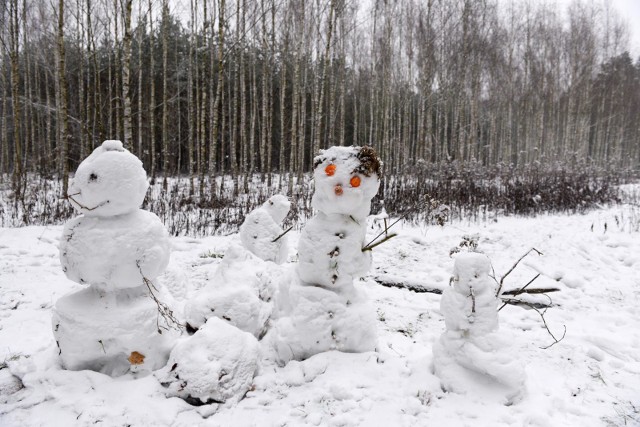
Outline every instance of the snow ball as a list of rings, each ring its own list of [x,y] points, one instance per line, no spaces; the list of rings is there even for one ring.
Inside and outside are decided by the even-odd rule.
[[[315,190],[312,200],[312,207],[326,214],[336,214],[351,215],[357,218],[365,218],[369,213],[371,200],[377,193],[380,183],[381,163],[375,151],[369,147],[340,147],[336,146],[322,151],[314,160],[314,176]]]
[[[271,197],[262,205],[269,214],[273,220],[275,222],[279,224],[283,221],[289,212],[291,207],[291,203],[287,197],[283,195],[275,195]]]
[[[70,202],[76,210],[88,216],[97,216],[101,217],[118,215],[130,212],[139,208],[143,201],[148,187],[146,173],[139,159],[123,147],[121,141],[109,140],[94,150],[85,160],[80,163],[67,192]]]
[[[287,309],[273,324],[264,341],[274,349],[276,361],[283,365],[292,360],[304,360],[316,354],[332,350],[357,353],[375,350],[377,342],[376,320],[375,311],[368,301],[359,295],[345,296],[324,288],[312,286],[292,286],[287,296]]]
[[[371,266],[372,251],[361,251],[365,244],[366,226],[364,220],[359,223],[349,216],[341,215],[326,215],[321,212],[308,221],[301,234],[298,245],[299,262],[297,271],[302,281],[306,284],[317,285],[336,290],[345,290],[353,287],[353,280],[366,274]]]
[[[258,366],[258,343],[254,336],[240,330],[218,318],[213,317],[192,336],[176,345],[172,351],[167,365],[155,374],[163,386],[167,388],[167,395],[180,397],[193,404],[234,403],[240,400],[250,390],[253,378]]]
[[[142,210],[136,210],[126,215],[107,217],[80,216],[66,222],[60,242],[60,259],[63,270],[69,279],[82,284],[89,284],[114,289],[133,288],[144,284],[143,276],[152,281],[164,271],[169,261],[170,249],[168,233],[158,217],[153,213]]]
[[[173,330],[164,330],[161,334],[158,327],[166,327],[164,321],[158,317],[157,305],[148,295],[148,289],[143,285],[138,288],[107,292],[92,287],[64,296],[58,300],[53,311],[52,327],[62,364],[67,370],[89,370],[98,371],[111,376],[123,375],[130,370],[138,372],[148,372],[160,368],[166,363],[175,334]]]

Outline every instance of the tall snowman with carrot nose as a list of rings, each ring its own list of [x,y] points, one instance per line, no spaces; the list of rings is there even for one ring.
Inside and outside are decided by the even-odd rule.
[[[380,183],[381,163],[376,151],[369,147],[333,147],[322,151],[314,160],[314,172],[315,192],[312,199],[312,206],[318,212],[306,225],[301,234],[298,247],[299,259],[295,279],[278,294],[278,311],[268,338],[275,348],[277,361],[283,364],[291,360],[302,360],[321,352],[332,350],[359,352],[374,350],[377,342],[374,311],[354,281],[365,274],[371,266],[371,251],[364,250],[366,234],[366,219],[370,212],[371,199],[376,195]]]

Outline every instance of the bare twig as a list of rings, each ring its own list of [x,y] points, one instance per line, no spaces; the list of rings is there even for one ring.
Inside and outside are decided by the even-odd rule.
[[[543,255],[542,253],[535,248],[531,248],[514,263],[514,264],[500,280],[498,289],[495,296],[499,296],[503,285],[504,281],[509,275],[526,256],[533,251],[534,251],[539,255]]]
[[[362,252],[369,251],[381,244],[391,239],[392,238],[397,236],[398,235],[394,233],[394,234],[387,235],[386,237],[374,244],[370,244],[362,248]]]
[[[476,301],[475,296],[473,290],[473,289],[470,285],[470,293],[469,295],[472,301],[472,306],[471,313],[472,315],[475,314],[476,310]]]
[[[81,204],[72,197],[81,193],[77,193],[73,195],[67,195],[65,198],[70,200],[81,208],[86,210],[88,211],[92,211],[109,203],[109,199],[102,202],[94,207],[90,208],[85,206]]]
[[[407,214],[405,214],[401,216],[387,227],[385,222],[385,229],[377,235],[368,243],[364,246],[363,251],[372,244],[380,237],[384,234],[387,234],[389,229],[404,218]]]
[[[549,300],[549,305],[544,305],[537,303],[531,303],[524,301],[512,299],[508,299],[504,300],[504,305],[499,309],[501,309],[507,304],[519,305],[523,305],[537,312],[540,316],[543,322],[543,324],[549,335],[553,338],[554,342],[549,345],[544,347],[539,347],[542,349],[547,349],[556,344],[560,342],[565,338],[566,334],[566,325],[563,325],[563,335],[558,339],[550,330],[546,321],[545,315],[547,310],[553,303],[552,299],[548,295],[544,294]]]
[[[527,287],[537,279],[540,275],[540,273],[537,274],[537,275],[521,288],[515,291],[507,291],[504,293],[503,294],[516,296],[519,295],[525,291]]]
[[[145,277],[141,269],[139,260],[135,262],[137,265],[144,283],[147,286],[151,299],[156,303],[158,312],[157,323],[158,333],[162,334],[161,329],[169,330],[169,328],[180,330],[184,327],[173,314],[173,312],[167,304],[159,300],[155,294],[154,291],[158,292],[158,290],[154,285],[151,280]],[[159,320],[161,316],[163,318],[167,327],[161,326]]]
[[[295,227],[292,226],[290,227],[274,239],[273,238],[272,243],[274,243],[278,241],[280,239]]]
[[[564,330],[561,338],[557,339],[550,330],[548,326],[545,318],[544,315],[546,313],[546,309],[545,308],[542,312],[536,308],[534,307],[530,307],[534,310],[540,315],[544,325],[546,329],[550,336],[554,339],[553,343],[549,345],[544,347],[539,347],[542,349],[547,349],[563,340],[565,338],[566,334],[566,325],[563,325]]]

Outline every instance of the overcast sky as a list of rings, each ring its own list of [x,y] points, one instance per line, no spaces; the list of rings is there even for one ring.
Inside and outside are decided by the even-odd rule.
[[[614,6],[620,14],[628,23],[628,28],[630,36],[630,47],[633,59],[637,59],[640,55],[640,0],[593,0],[597,2],[600,1],[607,3],[607,2]],[[574,0],[556,0],[560,3],[564,3],[567,5]]]
[[[631,37],[631,48],[634,55],[636,58],[640,53],[640,0],[607,0],[612,2],[620,12],[622,16],[627,18],[629,23],[629,29]]]

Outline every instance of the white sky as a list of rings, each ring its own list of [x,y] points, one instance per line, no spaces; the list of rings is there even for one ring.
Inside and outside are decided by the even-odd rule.
[[[628,20],[630,36],[630,44],[633,55],[636,59],[640,54],[640,0],[604,0],[606,1],[610,1],[618,10],[623,17]]]
[[[623,19],[627,21],[630,38],[629,42],[631,54],[634,60],[640,56],[640,0],[591,0],[594,1],[612,5],[618,12]],[[568,6],[574,0],[556,0],[560,4],[564,3]]]

